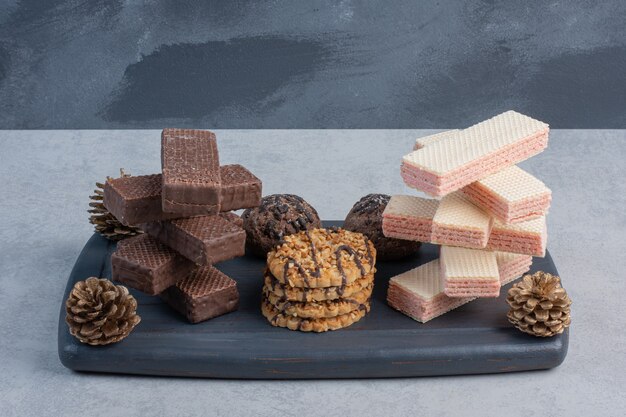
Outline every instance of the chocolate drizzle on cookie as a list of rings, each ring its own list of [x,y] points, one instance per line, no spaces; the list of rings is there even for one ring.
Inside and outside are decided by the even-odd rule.
[[[311,236],[308,230],[304,232],[304,233],[310,243],[311,255],[311,257],[314,263],[315,267],[315,269],[311,275],[314,277],[320,277],[321,273],[321,270],[319,262],[317,258],[317,251],[315,245]]]
[[[360,259],[357,252],[351,247],[347,245],[341,245],[336,249],[335,254],[337,258],[337,268],[341,274],[342,280],[341,291],[340,295],[343,295],[343,293],[347,284],[347,277],[344,269],[342,263],[341,252],[344,251],[354,257],[354,261],[357,266],[360,270],[362,276],[366,275],[366,272]]]
[[[306,287],[310,286],[308,278],[309,275],[316,278],[320,277],[321,273],[321,268],[319,262],[317,258],[317,251],[315,245],[311,236],[307,230],[304,233],[308,239],[310,244],[311,255],[314,265],[314,271],[310,272],[310,274],[305,270],[299,262],[292,257],[287,257],[288,261],[284,267],[284,273],[285,279],[288,275],[288,272],[291,266],[292,265],[296,266],[300,275],[304,281]]]
[[[308,275],[305,270],[299,262],[292,257],[288,257],[286,262],[284,266],[284,275],[285,279],[287,279],[289,270],[291,266],[295,266],[298,270],[298,272],[304,281],[304,282],[307,287],[309,286]]]
[[[365,252],[364,256],[348,244],[342,244],[335,249],[334,253],[336,261],[336,266],[341,276],[341,285],[337,287],[336,291],[340,296],[344,293],[348,278],[343,263],[342,253],[344,252],[351,256],[362,277],[368,274],[361,258],[366,258],[369,264],[373,269],[374,259],[369,239],[363,235],[363,241],[365,248]],[[296,267],[298,275],[302,278],[304,285],[302,300],[306,302],[306,289],[311,287],[309,278],[320,278],[322,266],[319,259],[318,250],[312,237],[310,232],[307,230],[301,233],[308,239],[309,245],[310,257],[314,265],[313,270],[308,270],[302,266],[302,264],[292,256],[285,256],[286,261],[283,267],[283,278],[287,281],[292,267]],[[326,231],[333,234],[342,232],[341,228],[331,228]]]

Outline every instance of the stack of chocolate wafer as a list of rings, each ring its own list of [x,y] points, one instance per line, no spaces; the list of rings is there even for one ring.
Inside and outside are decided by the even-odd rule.
[[[512,280],[511,271],[519,276],[530,268],[533,256],[544,257],[547,243],[546,217],[551,201],[551,191],[538,179],[514,165],[543,151],[547,147],[549,128],[547,124],[513,111],[509,111],[463,130],[455,130],[417,139],[413,152],[404,156],[401,168],[402,177],[407,185],[434,197],[430,199],[406,195],[397,195],[392,197],[383,214],[383,233],[388,237],[426,242],[441,245],[440,259],[436,261],[436,269],[431,262],[390,280],[388,298],[390,305],[420,321],[425,321],[477,297],[498,297],[502,283]]]
[[[159,295],[193,324],[237,309],[239,297],[235,281],[217,269],[213,264],[244,255],[246,233],[242,228],[242,220],[231,211],[260,205],[262,190],[262,182],[242,165],[220,166],[216,138],[212,132],[186,129],[164,129],[161,138],[162,174],[157,174],[109,179],[104,188],[104,205],[122,224],[139,227],[147,233],[121,241],[111,258],[113,279],[150,295]]]
[[[371,241],[362,234],[340,229],[318,229],[304,231],[285,237],[283,242],[268,254],[263,291],[262,313],[272,325],[293,330],[320,332],[339,329],[353,324],[366,315],[370,308],[370,303],[374,282],[376,251]]]

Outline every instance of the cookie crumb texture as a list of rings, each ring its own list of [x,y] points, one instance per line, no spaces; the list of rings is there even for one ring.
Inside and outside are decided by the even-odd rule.
[[[347,230],[364,234],[370,239],[376,248],[378,260],[397,260],[413,254],[417,252],[421,246],[420,242],[385,237],[383,233],[382,222],[383,224],[383,213],[392,196],[384,194],[368,194],[355,203],[345,220],[343,227]]]
[[[369,274],[375,272],[376,249],[369,239],[361,233],[351,232],[341,228],[333,229],[327,229],[319,228],[284,237],[284,242],[268,254],[267,260],[268,268],[276,279],[281,283],[296,287],[319,288],[323,287],[340,286],[344,287]]]
[[[284,237],[302,231],[321,227],[321,222],[317,212],[312,206],[301,197],[291,194],[274,194],[262,198],[261,203],[258,207],[248,209],[242,214],[243,224],[247,237],[247,248],[249,253],[265,258],[268,252],[277,246]]]

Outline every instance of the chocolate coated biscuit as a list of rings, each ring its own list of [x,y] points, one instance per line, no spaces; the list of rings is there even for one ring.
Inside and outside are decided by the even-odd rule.
[[[210,266],[199,267],[182,280],[162,293],[160,297],[173,308],[182,314],[192,323],[196,323],[216,317],[238,309],[239,297],[236,282],[214,267]]]
[[[260,207],[245,210],[242,216],[247,236],[247,248],[249,252],[261,257],[265,258],[268,252],[281,242],[285,236],[305,230],[321,227],[321,222],[315,209],[299,196],[290,194],[274,194],[262,198]]]
[[[203,216],[142,224],[140,226],[142,230],[174,249],[187,258],[200,265],[210,265],[222,261],[244,255],[246,234],[243,229],[218,215],[213,216]]]
[[[161,156],[163,180],[162,197],[162,206],[164,212],[180,214],[184,216],[217,214],[220,210],[221,196],[221,181],[218,151],[215,135],[210,131],[186,129],[164,129],[162,133],[161,146]]]
[[[146,233],[120,241],[117,245],[116,251],[111,255],[112,273],[112,279],[150,295],[156,295],[187,276],[195,267],[194,263],[188,260]]]

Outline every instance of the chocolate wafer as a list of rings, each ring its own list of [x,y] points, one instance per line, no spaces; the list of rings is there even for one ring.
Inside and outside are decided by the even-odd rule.
[[[104,197],[103,204],[111,214],[123,224],[129,226],[134,226],[141,223],[170,219],[178,217],[176,214],[166,213],[162,210],[162,200],[161,196],[162,182],[162,174],[152,174],[154,175],[130,176],[107,180],[104,187]]]
[[[119,221],[126,225],[134,226],[141,223],[187,217],[181,214],[164,212],[162,206],[162,174],[157,174],[140,176],[131,176],[107,180],[104,189],[104,205]],[[240,165],[226,165],[219,168],[222,180],[220,189],[222,204],[219,212],[225,212],[258,206],[261,201],[262,184],[260,180],[244,167]]]
[[[186,317],[192,323],[198,323],[233,311],[238,308],[239,298],[236,282],[214,267],[210,266],[197,268],[185,278],[163,292],[160,297],[174,309]]]
[[[166,129],[162,130],[161,153],[162,169],[163,177],[162,204],[164,212],[180,214],[185,216],[217,214],[220,210],[221,194],[221,180],[218,151],[215,135],[210,131],[186,129]]]
[[[189,274],[191,270],[195,267],[194,263],[181,256],[149,235],[143,234],[120,241],[115,252],[111,255],[112,273],[112,279],[150,295],[158,294]]]
[[[155,237],[163,243],[177,251],[182,255],[200,265],[209,265],[236,257],[244,255],[246,234],[242,228],[218,215],[204,216],[141,224],[140,227],[147,233]]]
[[[228,211],[256,207],[261,204],[262,192],[262,181],[254,175],[247,169],[241,165],[233,164],[220,167],[221,187],[221,196],[220,211]]]
[[[227,211],[229,212],[222,212],[218,215],[221,217],[239,227],[243,227],[243,220],[240,216],[235,213],[231,211]]]

